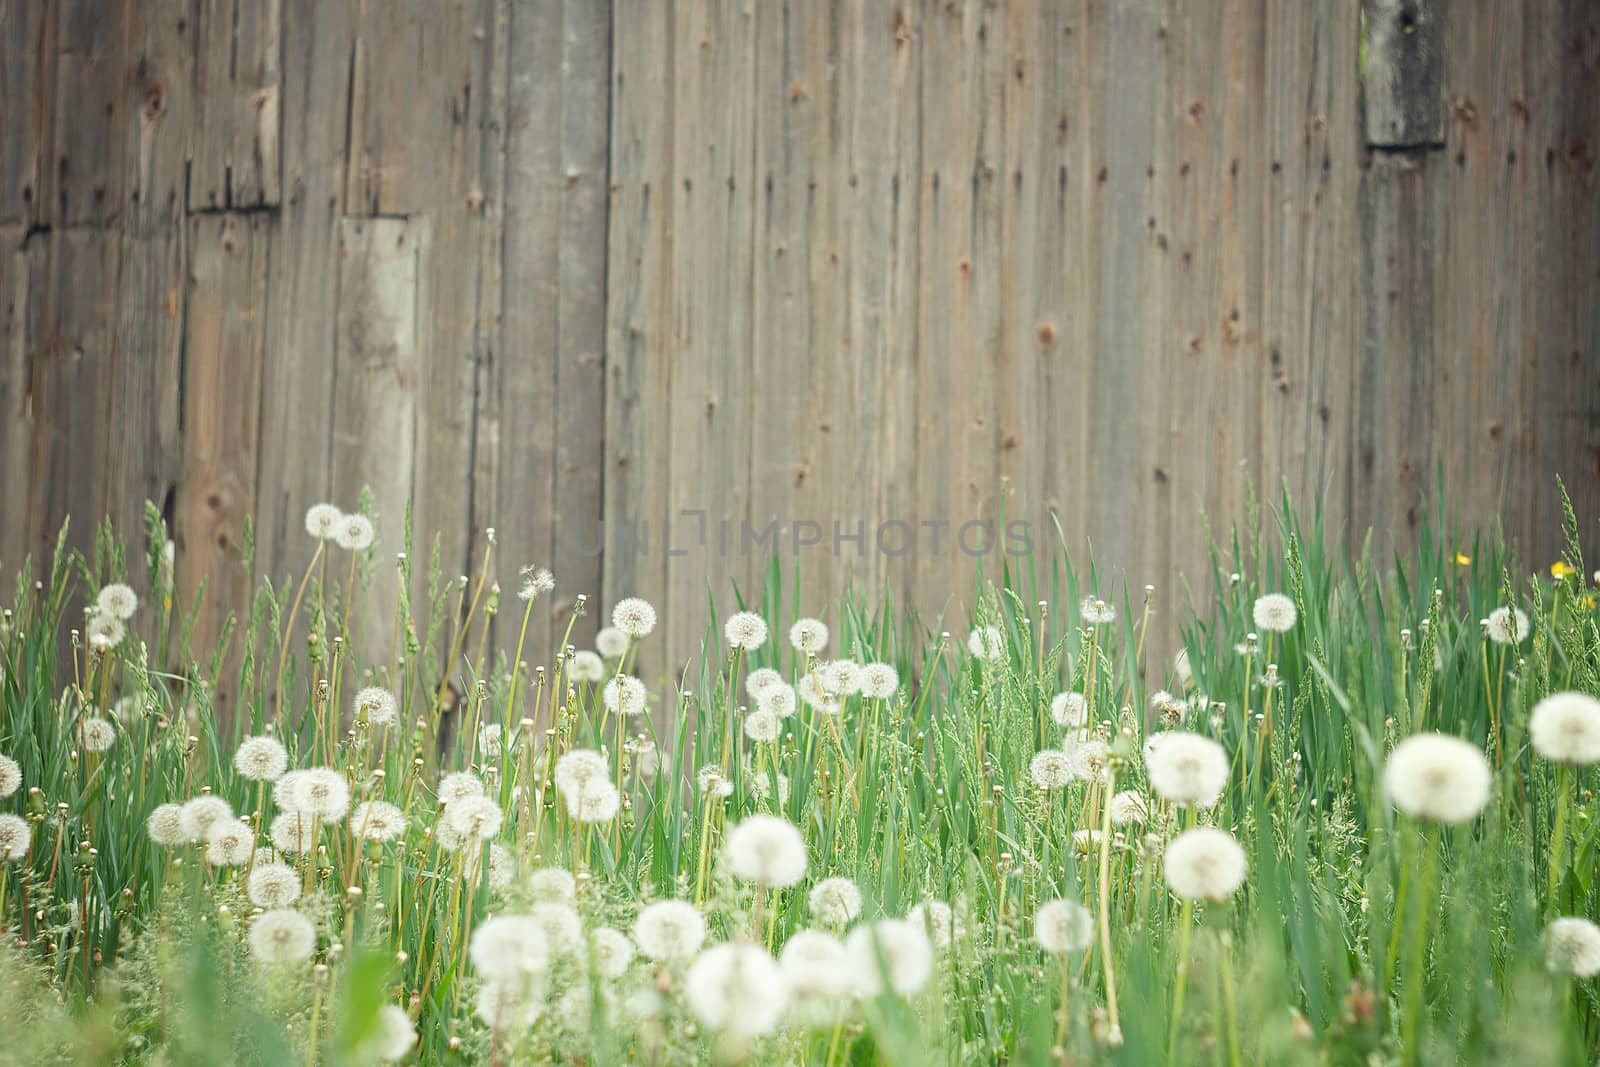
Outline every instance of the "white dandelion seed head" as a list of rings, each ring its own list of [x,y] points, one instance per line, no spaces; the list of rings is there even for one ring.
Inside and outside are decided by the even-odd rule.
[[[749,672],[745,682],[745,689],[750,698],[757,701],[766,690],[786,684],[782,675],[773,668],[763,667]]]
[[[1106,625],[1115,621],[1117,614],[1115,607],[1103,599],[1092,595],[1084,597],[1080,605],[1080,617],[1085,624],[1091,626]]]
[[[1029,773],[1036,786],[1044,791],[1058,789],[1068,784],[1074,778],[1074,766],[1072,758],[1068,753],[1060,749],[1046,749],[1037,753],[1032,759],[1029,766]]]
[[[82,718],[80,726],[83,747],[87,752],[100,753],[109,750],[116,741],[116,731],[112,722],[108,719],[96,716]]]
[[[269,838],[277,851],[284,854],[304,854],[312,850],[316,843],[313,833],[314,819],[310,814],[293,811],[287,811],[276,816],[269,826]]]
[[[768,709],[762,708],[747,715],[744,724],[744,731],[750,741],[763,744],[772,744],[778,740],[781,730],[781,721],[777,714]]]
[[[583,929],[580,917],[572,905],[556,902],[544,902],[533,905],[528,914],[529,919],[539,928],[552,955],[562,955],[576,953],[583,946]]]
[[[481,779],[469,772],[453,772],[442,777],[438,789],[438,798],[441,803],[447,805],[464,800],[483,797],[486,790]]]
[[[474,1013],[494,1031],[501,1033],[522,1031],[533,1027],[541,1016],[545,996],[544,983],[539,976],[530,975],[513,982],[488,981],[482,986],[474,1000]]]
[[[299,898],[301,891],[301,881],[298,873],[292,866],[279,862],[257,863],[251,871],[247,883],[247,895],[252,904],[267,909],[283,908],[292,904]]]
[[[86,639],[96,651],[105,651],[120,645],[125,638],[126,630],[122,621],[111,615],[97,611],[92,614],[85,625]]]
[[[1053,697],[1050,706],[1050,713],[1053,720],[1057,725],[1069,729],[1078,729],[1084,726],[1087,718],[1087,703],[1082,693],[1068,691],[1060,693]]]
[[[316,947],[316,930],[311,920],[297,911],[285,907],[264,912],[253,921],[248,934],[248,944],[255,958],[265,965],[284,965],[303,962],[311,957]]]
[[[464,838],[480,842],[487,841],[495,837],[503,824],[504,814],[500,806],[494,801],[485,796],[467,798],[451,803],[445,808],[443,822],[448,823],[451,829]]]
[[[319,503],[309,507],[305,515],[305,528],[308,534],[322,540],[334,540],[344,517],[343,511],[331,504]]]
[[[233,761],[234,769],[243,777],[252,781],[275,781],[287,771],[288,756],[284,747],[275,737],[263,736],[247,737],[236,750]]]
[[[488,880],[491,891],[495,893],[503,893],[510,888],[517,868],[516,858],[510,849],[498,843],[491,843],[489,850]]]
[[[407,822],[402,810],[394,804],[379,800],[364,802],[356,807],[350,816],[349,825],[353,834],[364,840],[382,842],[397,838],[405,832]]]
[[[577,821],[587,824],[601,824],[611,821],[619,812],[621,801],[620,793],[611,782],[600,779],[593,779],[586,783],[581,790],[566,795],[569,815]]]
[[[897,670],[887,663],[876,662],[865,665],[862,669],[860,690],[867,698],[885,700],[892,698],[899,689],[900,680]]]
[[[1252,618],[1258,631],[1278,633],[1286,632],[1294,626],[1299,615],[1294,601],[1283,593],[1268,593],[1258,598],[1253,605]]]
[[[1094,928],[1093,916],[1082,904],[1074,900],[1056,899],[1042,903],[1036,911],[1034,927],[1034,941],[1047,952],[1059,955],[1079,952],[1088,948],[1092,941]]]
[[[776,961],[762,948],[746,943],[723,943],[703,952],[689,969],[685,981],[685,997],[691,1010],[701,1024],[712,1030],[752,1037],[770,1033],[777,1027],[787,1003],[787,987]]]
[[[756,773],[750,770],[747,774],[747,785],[750,795],[759,802],[764,802],[770,794],[772,786],[767,773]],[[779,805],[787,805],[789,796],[789,780],[783,773],[777,773],[776,778]]]
[[[1163,857],[1163,872],[1169,888],[1181,899],[1219,901],[1233,894],[1245,880],[1249,864],[1245,852],[1232,835],[1223,830],[1211,827],[1199,827],[1182,832],[1166,847]]]
[[[768,627],[766,622],[757,612],[741,611],[729,617],[724,624],[724,635],[730,647],[747,651],[752,651],[764,645],[768,637]]]
[[[999,660],[1004,654],[1005,646],[1003,634],[996,626],[984,626],[971,630],[967,640],[967,646],[971,655],[981,660],[990,661]]]
[[[773,815],[756,814],[746,818],[728,832],[725,847],[729,866],[734,875],[743,880],[755,882],[768,888],[784,888],[794,885],[804,877],[807,863],[806,843],[799,829],[787,820]]]
[[[1493,642],[1503,645],[1520,645],[1527,637],[1530,631],[1529,617],[1520,609],[1509,606],[1502,606],[1491,612],[1487,619],[1487,635]]]
[[[1135,790],[1125,790],[1117,793],[1111,799],[1109,813],[1114,826],[1142,825],[1148,819],[1148,806],[1144,797]]]
[[[790,994],[789,1013],[791,1019],[803,1027],[830,1027],[840,1019],[847,998],[853,992],[844,944],[831,934],[816,929],[802,929],[790,936],[779,957],[779,965]]]
[[[818,922],[825,926],[836,928],[845,926],[860,914],[863,904],[861,892],[853,881],[846,877],[836,876],[823,879],[814,885],[808,897],[811,912]]]
[[[31,827],[25,819],[13,814],[0,814],[0,860],[13,861],[22,859],[27,855],[31,842]]]
[[[798,697],[795,688],[781,682],[777,685],[766,689],[756,698],[758,710],[770,713],[779,719],[784,719],[793,715],[797,709]]]
[[[20,765],[8,756],[0,755],[0,798],[6,798],[16,793],[23,783],[23,775]]]
[[[350,801],[350,787],[343,775],[328,766],[306,769],[294,786],[294,810],[317,817],[327,824],[342,819],[349,809]]]
[[[851,659],[838,659],[826,663],[818,667],[816,673],[826,691],[840,698],[859,692],[861,685],[861,668]]]
[[[374,1031],[362,1048],[369,1049],[380,1059],[386,1061],[396,1061],[405,1057],[417,1041],[417,1034],[411,1019],[405,1010],[395,1004],[386,1004],[379,1008]]]
[[[655,629],[657,618],[655,608],[647,601],[638,597],[628,597],[617,602],[612,609],[611,618],[611,625],[629,637],[635,639],[646,637]]]
[[[1071,761],[1073,774],[1077,779],[1090,782],[1104,782],[1108,775],[1110,754],[1107,745],[1098,739],[1090,739],[1074,745],[1068,754]]]
[[[809,673],[801,678],[796,688],[799,698],[808,706],[819,713],[832,716],[840,714],[842,710],[842,702],[838,695],[827,691],[820,683],[816,674]]]
[[[364,721],[375,726],[393,726],[398,720],[398,703],[394,695],[386,689],[374,686],[361,689],[356,695],[353,701],[353,711],[357,721]]]
[[[335,540],[339,547],[354,552],[364,551],[370,548],[375,540],[375,528],[370,519],[360,514],[348,514],[342,516],[335,530]]]
[[[551,954],[551,947],[542,924],[529,915],[497,915],[482,922],[474,932],[469,942],[468,955],[473,967],[479,975],[493,982],[515,983],[546,970]]]
[[[163,846],[174,846],[182,844],[191,839],[186,831],[182,806],[174,803],[164,803],[153,809],[146,821],[147,833],[155,844]]]
[[[1589,978],[1600,972],[1600,926],[1583,917],[1559,917],[1551,921],[1545,933],[1546,966],[1553,973],[1578,978]]]
[[[553,778],[556,787],[563,796],[568,797],[579,795],[590,781],[597,779],[603,781],[607,779],[609,772],[607,761],[599,752],[588,749],[574,749],[562,755],[556,762]]]
[[[574,682],[592,684],[602,681],[606,675],[604,660],[595,652],[587,650],[578,650],[571,658],[568,665],[569,678]]]
[[[1436,733],[1424,733],[1409,737],[1399,743],[1390,754],[1383,773],[1383,783],[1390,800],[1397,809],[1414,817],[1450,824],[1467,823],[1477,816],[1488,801],[1492,783],[1492,774],[1487,760],[1477,747],[1459,738]]]
[[[1072,834],[1071,842],[1075,851],[1086,855],[1097,850],[1102,839],[1102,831],[1098,829],[1079,829]]]
[[[640,679],[627,675],[619,675],[606,683],[603,692],[603,699],[606,707],[614,713],[630,717],[643,714],[647,708],[648,688]]]
[[[800,618],[789,629],[789,640],[792,647],[803,654],[818,655],[826,648],[829,640],[829,627],[818,618]]]
[[[903,919],[886,919],[856,927],[844,942],[854,984],[860,995],[878,997],[887,988],[902,996],[910,996],[918,992],[931,976],[933,963],[932,945],[923,927]]]
[[[96,599],[96,607],[99,612],[119,620],[129,620],[138,608],[138,599],[133,589],[124,583],[110,583],[101,588]]]
[[[574,901],[576,893],[576,881],[573,875],[564,869],[557,867],[542,867],[532,872],[528,880],[529,895],[534,901],[566,904],[570,905]]]
[[[1549,695],[1535,705],[1529,721],[1529,735],[1532,745],[1539,754],[1555,762],[1585,765],[1600,761],[1600,701],[1586,694],[1575,692],[1560,692]]]
[[[922,902],[911,908],[907,915],[907,921],[924,930],[937,948],[946,949],[964,934],[964,927],[958,914],[950,904],[940,900],[930,899]]]
[[[500,756],[503,749],[503,730],[501,725],[497,723],[480,723],[478,733],[478,747],[480,755],[485,759],[491,760]]]
[[[602,978],[614,980],[625,974],[635,958],[636,951],[632,942],[626,935],[610,927],[599,927],[592,931],[590,938],[590,960],[595,972]]]
[[[696,777],[698,789],[704,795],[717,799],[723,799],[732,795],[734,788],[733,783],[729,777],[723,774],[719,766],[715,764],[708,764],[699,770]]]
[[[1186,807],[1209,808],[1217,802],[1229,778],[1230,766],[1227,754],[1219,744],[1201,735],[1180,731],[1166,733],[1163,741],[1154,747],[1147,759],[1146,764],[1152,789],[1161,797],[1177,805]]]
[[[208,794],[196,797],[184,803],[180,811],[182,834],[185,841],[198,842],[205,840],[212,824],[232,819],[234,815],[230,805],[220,797]]]
[[[522,582],[517,595],[520,600],[528,602],[542,595],[547,595],[555,590],[556,582],[552,572],[546,568],[524,567],[521,573]]]
[[[706,936],[706,924],[704,916],[693,904],[682,900],[661,900],[647,905],[640,910],[633,927],[633,938],[641,953],[651,959],[663,962],[688,959],[698,951]]]
[[[625,652],[629,644],[628,635],[620,628],[613,626],[609,626],[600,629],[596,634],[595,643],[596,652],[606,660],[612,660],[619,659]]]
[[[306,773],[302,770],[288,770],[275,780],[273,786],[273,802],[280,811],[296,811],[295,791],[299,781]]]
[[[205,857],[207,863],[214,867],[240,866],[250,861],[254,852],[255,840],[253,829],[241,820],[229,819],[213,822],[207,831]]]

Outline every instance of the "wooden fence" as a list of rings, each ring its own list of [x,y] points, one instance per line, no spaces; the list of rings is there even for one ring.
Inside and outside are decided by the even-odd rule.
[[[447,573],[474,572],[496,527],[495,572],[508,590],[524,561],[552,565],[564,596],[645,594],[663,610],[668,665],[698,643],[708,592],[756,581],[771,546],[801,542],[802,607],[817,611],[848,576],[937,608],[971,601],[962,524],[1001,515],[1029,522],[1035,549],[1064,541],[1112,575],[1155,584],[1169,616],[1205,559],[1200,508],[1220,527],[1242,516],[1247,480],[1269,495],[1283,479],[1345,538],[1406,539],[1442,476],[1466,523],[1503,522],[1535,565],[1555,558],[1560,473],[1594,534],[1600,495],[1600,9],[1588,0],[1365,0],[1293,0],[0,0],[0,567],[45,547],[69,513],[80,541],[102,513],[132,530],[148,497],[172,519],[183,585],[210,585],[209,633],[258,577],[296,574],[310,554],[303,509],[325,498],[349,508],[370,485],[388,560],[411,498],[419,561],[436,535]],[[246,515],[255,517],[254,575],[239,555]],[[381,565],[373,602],[392,603],[394,569]]]

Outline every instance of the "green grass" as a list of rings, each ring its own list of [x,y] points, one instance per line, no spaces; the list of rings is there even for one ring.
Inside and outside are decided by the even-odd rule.
[[[193,648],[194,604],[175,604],[158,516],[128,550],[105,528],[87,558],[64,549],[20,574],[1,640],[0,751],[21,765],[24,786],[0,807],[30,820],[33,843],[0,887],[2,1062],[369,1063],[379,1005],[400,1005],[417,1026],[414,1063],[697,1063],[720,1057],[787,1063],[1090,1063],[1155,1064],[1592,1063],[1600,1049],[1596,985],[1545,970],[1543,930],[1553,915],[1600,916],[1592,771],[1569,778],[1564,853],[1550,885],[1559,774],[1526,743],[1530,709],[1551,691],[1600,692],[1600,624],[1571,514],[1564,575],[1519,560],[1499,539],[1423,525],[1415,550],[1384,563],[1344,553],[1285,501],[1214,546],[1201,607],[1111,586],[1057,552],[1008,567],[976,590],[977,618],[925,623],[881,597],[802,606],[776,563],[761,587],[711,608],[757,610],[773,627],[766,645],[739,658],[711,650],[625,734],[651,738],[664,769],[646,776],[591,684],[558,685],[555,650],[524,648],[514,696],[508,649],[487,664],[483,623],[493,609],[514,632],[526,605],[488,592],[483,574],[460,589],[432,563],[426,604],[398,603],[382,630],[401,634],[400,647],[352,648],[346,595],[413,538],[353,555],[306,537],[305,575],[263,590],[216,644]],[[934,899],[955,904],[963,930],[915,994],[842,998],[835,1023],[739,1040],[703,1026],[685,998],[687,964],[634,963],[621,977],[599,978],[580,952],[550,966],[532,1027],[489,1026],[473,1012],[480,985],[465,945],[487,916],[527,911],[531,871],[549,865],[576,873],[583,925],[628,931],[643,902],[679,896],[701,904],[713,942],[752,938],[777,950],[810,924],[808,886],[832,874],[857,882],[868,922]],[[334,766],[355,795],[401,805],[409,823],[399,840],[361,844],[341,822],[296,867],[309,891],[294,905],[317,924],[316,954],[302,965],[261,966],[244,941],[254,916],[240,868],[208,866],[203,845],[157,846],[145,832],[151,810],[210,790],[261,827],[279,808],[230,764],[241,738],[270,730],[288,747],[291,767]],[[1151,795],[1141,754],[1147,733],[1178,726],[1220,741],[1235,768],[1219,801],[1197,820],[1230,831],[1249,854],[1248,880],[1230,899],[1186,909],[1164,886],[1159,855],[1187,816]],[[902,684],[889,701],[851,697],[833,722],[802,705],[775,746],[746,742],[740,724],[748,671],[770,666],[796,682],[812,669],[787,644],[788,627],[801,612],[821,615],[833,630],[826,656],[892,663]],[[1492,799],[1473,823],[1436,830],[1396,813],[1382,793],[1380,770],[1396,741],[1427,729],[1461,736],[1485,752],[1495,772]],[[1146,795],[1148,823],[1081,850],[1073,833],[1105,826],[1105,789],[1083,780],[1045,794],[1028,777],[1033,755],[1064,740],[1047,707],[1063,689],[1084,692],[1096,733],[1110,744],[1116,786]],[[720,848],[727,828],[756,811],[780,814],[804,832],[809,870],[798,887],[762,893],[733,877]],[[569,818],[544,774],[547,747],[600,749],[625,786],[619,816],[589,829]],[[471,767],[504,812],[492,871],[487,848],[446,851],[435,843],[440,775]],[[1054,897],[1081,900],[1104,924],[1087,950],[1056,958],[1032,941],[1035,909]],[[125,640],[102,655],[71,635],[102,585],[127,579],[141,594]],[[1294,599],[1298,623],[1241,655],[1256,598],[1275,591]],[[400,724],[384,729],[351,721],[351,696],[370,683],[400,698]],[[1532,633],[1514,648],[1488,641],[1479,620],[1506,603],[1527,612]],[[103,754],[82,751],[81,715],[122,707],[116,742]],[[1154,613],[1178,618],[1193,680],[1185,686],[1150,625]],[[971,625],[999,628],[1004,655],[981,662],[965,649]],[[1119,609],[1113,623],[1080,626],[1078,600],[1093,594]],[[734,785],[725,801],[702,796],[695,772],[715,764]],[[483,756],[469,724],[498,723],[505,743]],[[1114,976],[1121,1044],[1110,1041],[1108,970]],[[448,679],[465,697],[447,717],[435,700]],[[1184,1013],[1171,1018],[1183,943]],[[238,709],[225,723],[212,710],[219,691]],[[723,649],[719,617],[704,647]]]

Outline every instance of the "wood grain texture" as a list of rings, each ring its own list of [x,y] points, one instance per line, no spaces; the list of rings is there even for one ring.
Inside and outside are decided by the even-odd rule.
[[[710,598],[753,591],[773,550],[799,572],[776,619],[824,610],[847,584],[916,606],[931,623],[962,630],[978,574],[995,575],[1003,557],[970,552],[983,523],[1025,519],[1038,554],[1064,545],[1109,583],[1157,586],[1152,663],[1166,655],[1184,600],[1206,596],[1206,538],[1285,485],[1349,545],[1404,546],[1444,489],[1463,528],[1500,524],[1539,567],[1559,553],[1558,473],[1600,545],[1600,9],[1584,0],[1537,0],[1475,8],[1426,0],[821,0],[217,2],[0,4],[0,490],[20,505],[0,523],[0,565],[47,546],[69,512],[81,546],[98,515],[134,522],[146,497],[177,513],[222,594],[243,589],[215,544],[247,510],[258,518],[256,577],[286,582],[310,557],[303,510],[321,499],[349,509],[370,485],[381,517],[372,644],[384,649],[405,500],[414,497],[418,559],[437,541],[447,576],[477,571],[491,525],[507,613],[521,564],[551,565],[560,587],[530,628],[529,662],[544,662],[576,594],[589,594],[582,644],[622,595],[649,597],[663,618],[639,665],[653,683],[677,676],[699,649]],[[244,374],[217,380],[196,352],[244,345]]]

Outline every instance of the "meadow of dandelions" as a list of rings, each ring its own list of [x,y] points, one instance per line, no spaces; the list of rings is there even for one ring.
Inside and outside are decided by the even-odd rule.
[[[1592,1063],[1600,1049],[1600,833],[1590,768],[1600,756],[1600,623],[1570,511],[1566,557],[1535,573],[1495,540],[1424,530],[1421,548],[1385,571],[1329,551],[1317,523],[1303,528],[1287,503],[1270,530],[1253,523],[1214,554],[1208,587],[1179,595],[1104,584],[1057,555],[972,590],[959,620],[895,616],[854,595],[835,605],[787,602],[780,569],[711,627],[697,661],[665,682],[656,606],[634,595],[604,605],[580,590],[556,613],[557,576],[531,562],[498,560],[491,530],[476,575],[413,574],[406,525],[324,504],[310,509],[297,573],[262,587],[216,648],[196,648],[174,586],[175,553],[157,514],[127,546],[103,529],[89,558],[66,552],[19,569],[0,639],[0,1008],[11,1063],[1084,1063],[1165,1064]],[[391,643],[362,649],[352,612],[381,566],[429,595],[384,606]],[[560,634],[553,648],[532,648],[530,620]]]

